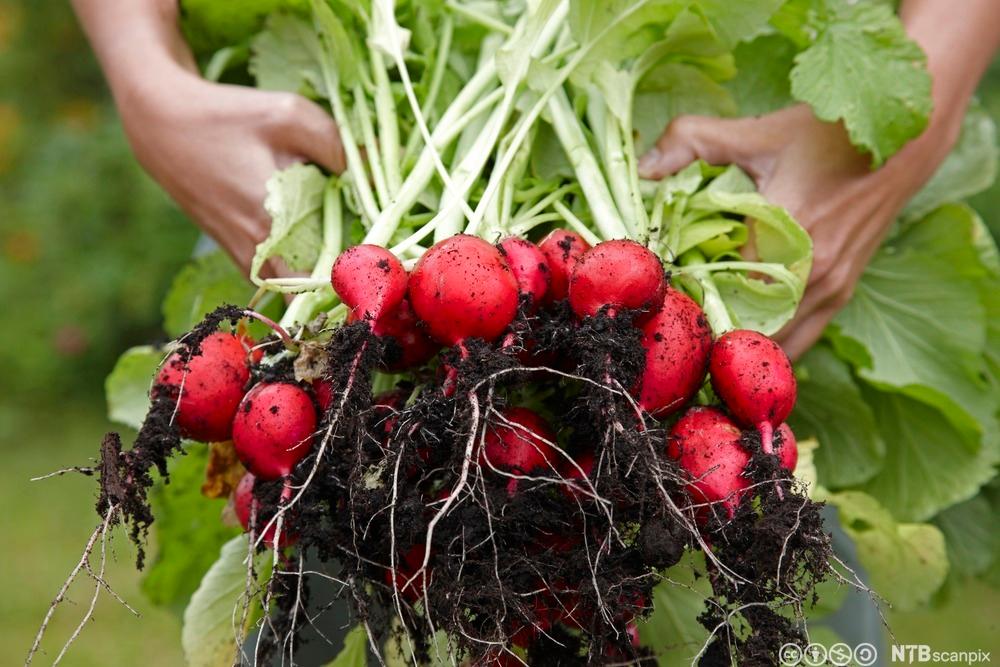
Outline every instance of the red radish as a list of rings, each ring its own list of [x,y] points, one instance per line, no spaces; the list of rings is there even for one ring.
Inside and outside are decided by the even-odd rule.
[[[568,293],[570,305],[578,318],[591,317],[607,307],[607,316],[612,317],[621,310],[637,310],[653,312],[662,305],[664,291],[667,286],[666,276],[660,259],[652,251],[636,242],[628,240],[614,240],[603,242],[586,252],[575,265],[570,276]]]
[[[249,379],[249,353],[244,339],[229,333],[216,332],[205,338],[200,345],[200,353],[185,364],[179,353],[171,354],[158,373],[153,391],[154,397],[164,391],[178,402],[176,421],[182,437],[207,442],[230,440],[233,418],[244,393],[244,388]]]
[[[437,243],[422,256],[410,276],[409,285],[410,302],[416,315],[428,326],[429,334],[445,345],[460,345],[469,338],[481,338],[489,342],[495,339],[512,323],[517,311],[518,293],[517,283],[499,250],[482,239],[467,235],[457,235]]]
[[[532,595],[526,619],[516,618],[512,624],[514,629],[511,635],[511,643],[522,648],[527,648],[542,634],[547,632],[565,616],[563,608],[556,596],[547,588],[537,592]],[[543,588],[546,584],[539,582],[539,588]]]
[[[517,237],[507,237],[498,246],[504,255],[512,273],[517,281],[519,293],[527,297],[529,302],[528,311],[533,313],[544,300],[549,290],[551,282],[551,272],[545,255],[538,246],[525,239]]]
[[[406,551],[401,558],[397,559],[395,571],[387,568],[384,573],[384,580],[387,585],[395,589],[406,600],[411,604],[416,603],[423,596],[425,588],[424,583],[425,573],[417,574],[423,564],[426,552],[425,545],[421,543],[413,546]],[[427,572],[426,576],[429,581],[430,576]]]
[[[524,475],[549,468],[557,463],[558,456],[551,443],[555,443],[556,435],[549,424],[540,416],[532,410],[521,407],[510,407],[501,412],[503,419],[491,425],[487,431],[481,459],[482,465],[495,468],[507,472]]]
[[[423,365],[437,352],[440,346],[426,335],[413,311],[408,299],[404,298],[392,312],[387,314],[375,323],[373,330],[377,335],[394,339],[398,346],[400,353],[398,357],[384,363],[385,369],[392,372],[396,372]]]
[[[567,298],[570,275],[577,261],[590,249],[590,245],[580,236],[574,232],[557,228],[538,244],[547,259],[550,270],[551,279],[547,302],[559,301]]]
[[[323,378],[312,381],[313,392],[318,406],[321,412],[325,413],[329,408],[333,401],[334,388],[332,382]]]
[[[271,480],[287,477],[296,465],[311,449],[313,436],[317,423],[316,411],[312,399],[304,390],[293,384],[261,382],[248,392],[239,406],[233,425],[233,440],[237,455],[250,472],[263,480]]]
[[[742,475],[751,455],[741,446],[741,430],[724,413],[717,409],[708,407],[695,407],[688,410],[669,432],[667,455],[676,460],[692,479],[685,489],[696,503],[721,503],[726,509],[729,516],[733,516],[744,492],[749,486],[749,480]]]
[[[779,426],[790,414],[796,401],[796,382],[790,361],[782,349],[769,337],[752,330],[733,330],[721,336],[712,347],[709,369],[713,387],[735,419],[745,427],[758,429],[761,435],[762,448],[765,453],[772,454],[773,429]]]
[[[790,472],[794,472],[798,459],[797,441],[791,429],[787,423],[782,423],[776,430],[780,443],[778,447],[778,454],[782,466]]]
[[[388,250],[377,245],[365,244],[349,248],[338,257],[333,266],[331,280],[333,288],[342,301],[350,308],[354,319],[365,320],[373,324],[395,309],[406,294],[407,284],[406,272],[399,260]]]
[[[235,513],[243,528],[246,532],[250,532],[250,523],[253,512],[253,506],[257,502],[253,495],[253,489],[256,478],[252,473],[247,472],[241,479],[234,492],[233,499]],[[274,536],[277,527],[276,523],[268,528],[264,534],[264,544],[269,548],[273,548],[274,542]],[[282,548],[291,545],[295,540],[285,529],[280,540]],[[255,529],[258,533],[268,523],[258,514],[256,518],[256,524]]]
[[[655,417],[662,418],[679,410],[697,394],[706,376],[712,344],[712,333],[704,314],[699,306],[685,294],[667,287],[660,311],[643,324],[643,346],[646,352],[645,366],[637,384],[637,398],[640,405]]]

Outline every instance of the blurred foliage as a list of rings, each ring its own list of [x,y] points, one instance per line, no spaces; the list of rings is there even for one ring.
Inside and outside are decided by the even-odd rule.
[[[124,347],[160,337],[160,304],[170,281],[190,254],[198,232],[143,172],[131,154],[97,66],[73,16],[64,0],[36,0],[18,3],[0,0],[0,79],[4,86],[0,102],[0,298],[6,307],[0,313],[0,364],[4,369],[3,385],[23,399],[45,392],[52,397],[85,394],[98,400],[102,380]]]
[[[969,203],[978,211],[990,229],[995,239],[1000,240],[1000,179],[992,187],[970,199]],[[1000,57],[994,59],[992,65],[981,83],[978,93],[980,101],[986,110],[999,125],[1000,123]]]

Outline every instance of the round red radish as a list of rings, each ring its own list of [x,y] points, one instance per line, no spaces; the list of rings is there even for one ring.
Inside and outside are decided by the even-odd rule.
[[[791,429],[787,423],[782,423],[776,430],[780,440],[780,444],[777,452],[782,466],[790,472],[794,472],[798,459],[797,441]]]
[[[685,488],[696,503],[721,503],[732,516],[750,482],[742,475],[751,455],[741,446],[741,430],[722,411],[708,407],[695,407],[688,410],[669,432],[667,456],[678,461],[680,465],[693,480]]]
[[[248,392],[239,406],[233,425],[233,441],[238,456],[247,469],[263,480],[273,480],[288,476],[296,464],[310,451],[317,422],[316,412],[312,399],[304,390],[295,385],[286,383],[260,383]]]
[[[328,410],[333,401],[333,383],[323,377],[312,381],[313,392],[318,406],[323,414]]]
[[[560,301],[567,298],[570,275],[577,261],[590,249],[590,245],[580,236],[574,232],[557,228],[541,241],[539,247],[545,256],[550,270],[550,286],[546,302]]]
[[[746,427],[756,427],[765,422],[776,428],[788,417],[794,406],[797,392],[795,379],[790,361],[782,349],[769,337],[752,330],[733,330],[721,336],[712,347],[709,370],[713,387],[735,419]]]
[[[545,255],[538,246],[525,239],[517,237],[508,237],[498,244],[517,283],[520,295],[527,297],[529,304],[529,312],[534,312],[543,301],[548,293],[551,283],[551,272]]]
[[[216,442],[230,440],[234,414],[244,394],[244,388],[249,378],[249,353],[244,339],[229,333],[217,332],[205,337],[200,346],[200,352],[185,365],[179,353],[171,354],[159,371],[153,391],[154,397],[163,392],[178,401],[176,420],[179,431],[183,437],[205,442]]]
[[[384,362],[385,369],[391,372],[397,372],[423,365],[437,352],[440,346],[426,335],[408,300],[404,298],[393,311],[384,316],[374,324],[373,331],[377,336],[393,338],[398,346],[399,355]]]
[[[528,474],[541,470],[549,469],[558,462],[558,456],[551,443],[555,443],[556,435],[547,422],[532,410],[520,407],[510,407],[501,412],[502,418],[488,428],[481,458],[483,466],[496,468],[503,471],[518,474]]]
[[[256,502],[252,492],[256,478],[253,474],[248,472],[241,479],[234,491],[233,500],[235,513],[245,532],[250,532],[250,523],[253,512],[253,506]],[[274,535],[277,528],[276,524],[270,526],[264,533],[264,544],[269,548],[273,548],[274,542]],[[286,548],[296,540],[288,534],[288,529],[284,526],[280,545]],[[268,522],[261,517],[258,512],[255,529],[258,533]]]
[[[331,282],[334,290],[344,303],[350,308],[353,319],[375,322],[395,309],[406,294],[407,284],[407,274],[401,263],[389,250],[376,245],[364,244],[349,248],[336,259],[332,269]]]
[[[693,398],[703,383],[707,372],[712,344],[712,333],[703,311],[691,298],[676,290],[667,287],[660,311],[643,324],[643,346],[646,353],[645,366],[637,384],[637,399],[641,407],[660,419],[679,410]]]
[[[563,608],[556,596],[547,589],[536,592],[532,597],[526,613],[527,618],[512,619],[511,643],[522,648],[527,648],[542,634],[547,632],[565,616]],[[539,588],[544,587],[544,583],[538,582]]]
[[[423,255],[412,272],[409,283],[410,302],[416,315],[426,324],[431,336],[447,345],[456,345],[469,338],[481,338],[487,341],[495,340],[510,324],[516,315],[518,298],[517,282],[497,248],[476,237],[465,235],[457,235],[436,244]]]
[[[667,286],[666,276],[660,259],[649,249],[633,241],[627,240],[604,241],[586,252],[575,265],[570,276],[569,285],[569,303],[578,318],[592,317],[606,307],[609,317],[622,310],[635,310],[653,312],[661,306],[664,292]]]
[[[394,588],[407,601],[412,605],[422,598],[425,590],[424,573],[417,575],[423,565],[426,552],[425,544],[416,544],[406,551],[401,558],[397,559],[395,572],[391,569],[386,569],[384,573],[384,581],[389,587]],[[429,581],[430,577],[429,571],[426,576]]]

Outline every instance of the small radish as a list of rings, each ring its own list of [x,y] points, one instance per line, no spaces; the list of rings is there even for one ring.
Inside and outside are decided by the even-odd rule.
[[[411,604],[416,603],[423,595],[425,590],[424,573],[418,574],[423,564],[426,552],[425,545],[421,543],[411,547],[397,560],[395,572],[387,567],[384,573],[384,580],[387,586],[395,589],[406,600]],[[430,578],[429,572],[425,575]]]
[[[313,393],[318,407],[322,413],[326,413],[333,401],[334,390],[332,382],[324,378],[319,378],[312,382]]]
[[[547,259],[551,277],[547,303],[567,299],[570,275],[577,261],[590,249],[590,245],[580,236],[574,232],[557,228],[541,241],[539,247]]]
[[[377,335],[393,339],[398,347],[398,354],[382,361],[385,371],[397,372],[423,365],[433,357],[441,346],[426,335],[408,300],[404,298],[392,312],[385,315],[375,323],[373,330]]]
[[[649,313],[654,312],[662,305],[664,292],[667,286],[666,276],[660,259],[649,249],[633,241],[627,240],[613,240],[600,243],[585,253],[576,264],[570,275],[568,294],[570,305],[578,318],[593,317],[607,307],[607,316],[612,317],[622,310],[637,310]]]
[[[724,413],[717,409],[708,407],[695,407],[688,410],[672,428],[668,440],[667,455],[678,462],[692,480],[686,487],[688,493],[696,503],[722,503],[731,519],[750,481],[742,475],[751,456],[741,445],[741,430]]]
[[[511,407],[501,411],[502,419],[497,423],[491,424],[487,431],[481,459],[482,466],[495,468],[513,474],[525,475],[542,470],[549,469],[556,464],[558,455],[551,444],[555,442],[556,435],[549,424],[540,416],[532,410],[521,407]]]
[[[374,324],[397,307],[406,294],[407,284],[406,272],[399,260],[388,250],[377,245],[365,244],[352,247],[343,252],[334,263],[331,276],[331,282],[334,290],[344,303],[351,309],[352,319],[369,321]]]
[[[264,480],[287,478],[295,466],[311,449],[313,436],[317,423],[316,411],[312,399],[304,390],[293,384],[261,382],[247,393],[240,405],[233,423],[233,440],[237,455],[250,472]],[[290,496],[291,487],[287,486],[283,497]]]
[[[244,530],[249,533],[251,529],[251,520],[254,510],[254,506],[257,502],[253,495],[253,489],[256,478],[252,473],[247,472],[241,479],[234,492],[233,499],[235,513]],[[269,548],[273,548],[274,542],[274,536],[277,527],[276,523],[267,528],[264,534],[264,544]],[[280,540],[282,548],[288,546],[296,541],[285,529]],[[259,532],[268,522],[259,514],[259,505],[257,513],[255,531]]]
[[[767,454],[773,454],[773,429],[779,426],[790,414],[796,401],[796,382],[790,361],[782,349],[769,337],[752,330],[734,330],[723,335],[713,344],[709,367],[713,387],[737,422],[748,428],[757,428],[761,435],[762,449]]]
[[[178,401],[176,420],[180,433],[183,437],[205,442],[217,442],[230,440],[233,418],[245,392],[244,388],[249,379],[249,354],[245,339],[229,333],[216,332],[205,338],[200,345],[200,353],[185,364],[179,353],[171,354],[158,373],[152,393],[154,397],[163,392]]]
[[[791,429],[787,423],[782,423],[776,430],[777,437],[775,441],[778,445],[777,449],[779,458],[782,466],[789,472],[794,472],[798,459],[797,441]]]
[[[545,633],[562,620],[565,615],[564,609],[556,597],[549,589],[537,591],[532,597],[527,614],[528,618],[517,618],[512,621],[511,643],[522,648],[527,648],[541,635]],[[539,582],[539,588],[544,587],[545,583]]]
[[[661,310],[643,324],[643,346],[646,352],[645,366],[637,384],[637,400],[642,407],[656,417],[661,418],[678,411],[697,393],[706,376],[712,344],[712,333],[706,318],[700,307],[686,295],[671,288],[666,289]]]
[[[508,237],[497,245],[503,254],[509,267],[517,282],[519,292],[527,301],[527,308],[529,313],[534,313],[546,297],[552,281],[551,271],[545,255],[538,246],[525,239],[517,237]]]
[[[457,235],[437,243],[420,258],[410,277],[409,284],[410,302],[416,315],[425,323],[431,336],[446,345],[462,345],[467,339],[476,338],[492,341],[501,335],[513,320],[517,312],[518,294],[517,283],[499,250],[482,239],[467,235]]]
[[[573,502],[585,503],[592,498],[593,491],[585,480],[589,478],[595,465],[595,457],[593,449],[587,448],[575,456],[572,463],[564,458],[560,460],[559,470],[561,478],[566,481],[560,488],[561,493]]]

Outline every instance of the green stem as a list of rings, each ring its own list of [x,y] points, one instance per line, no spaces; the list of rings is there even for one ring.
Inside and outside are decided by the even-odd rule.
[[[376,49],[369,49],[375,84],[374,102],[378,127],[377,144],[379,149],[387,192],[390,199],[399,190],[401,183],[400,160],[400,143],[397,111],[386,67],[380,52]],[[388,203],[383,202],[383,209]]]
[[[704,269],[704,256],[695,250],[686,253],[682,262],[684,267],[683,271],[696,279],[699,283],[703,292],[703,299],[702,308],[708,320],[714,334],[718,336],[735,328],[734,324],[720,293],[709,271]]]
[[[365,146],[370,147],[366,152],[368,166],[374,183],[380,209],[388,205],[391,198],[384,169],[386,165],[382,160],[381,151],[381,142],[376,137],[371,117],[371,113],[364,92],[360,83],[354,86],[353,94],[354,98],[354,111],[362,132],[362,138]]]
[[[595,234],[566,206],[561,202],[555,202],[553,207],[566,222],[592,246],[597,244],[602,240]]]
[[[484,13],[465,6],[454,0],[450,0],[446,3],[446,7],[455,13],[462,16],[491,30],[505,35],[509,35],[513,32],[513,28],[499,19]]]
[[[343,233],[344,227],[341,186],[336,178],[330,180],[324,195],[322,241],[320,253],[311,275],[314,280],[324,279],[323,286],[315,290],[297,295],[288,305],[279,323],[285,328],[310,321],[322,306],[335,297],[329,282],[333,265],[343,246]]]

